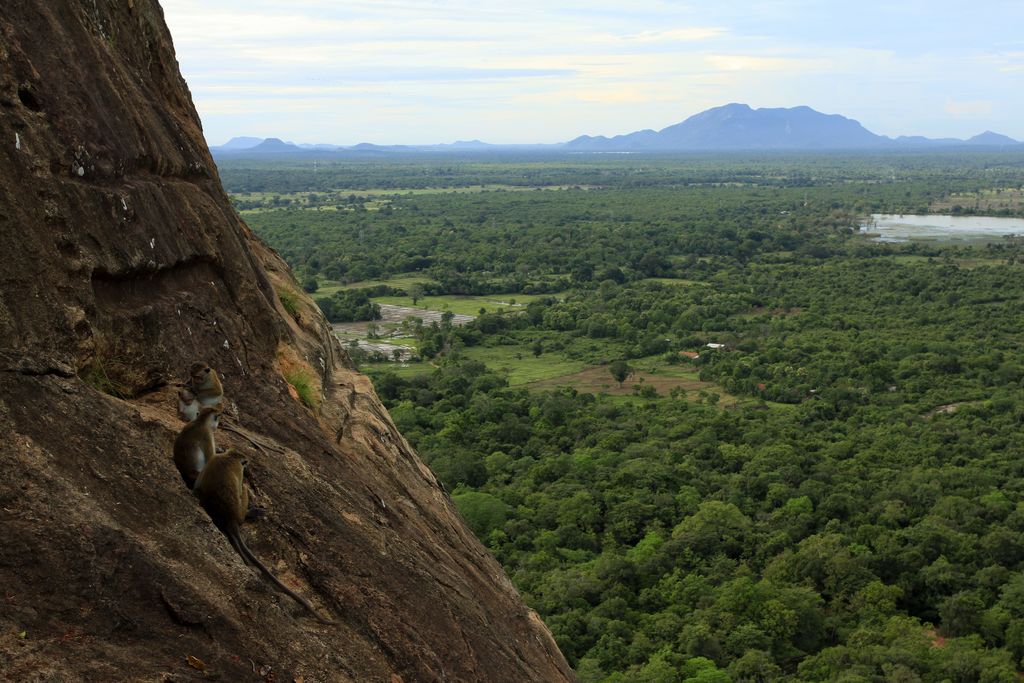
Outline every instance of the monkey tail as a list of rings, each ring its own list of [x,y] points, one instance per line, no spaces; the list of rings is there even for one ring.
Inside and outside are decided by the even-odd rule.
[[[299,603],[313,616],[321,623],[331,625],[337,623],[320,615],[310,603],[303,597],[294,591],[277,578],[252,552],[244,542],[236,529],[233,540],[236,541],[236,547],[242,557],[250,562],[254,565],[281,590],[287,594]]]

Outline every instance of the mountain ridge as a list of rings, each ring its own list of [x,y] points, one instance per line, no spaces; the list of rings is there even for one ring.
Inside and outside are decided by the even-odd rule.
[[[477,140],[425,145],[383,145],[364,142],[349,146],[325,144],[291,146],[286,150],[275,137],[242,148],[237,142],[241,138],[232,138],[226,145],[210,147],[215,155],[248,155],[309,151],[344,154],[348,153],[433,152],[525,150],[583,152],[653,152],[732,151],[869,150],[940,148],[957,146],[995,148],[1015,148],[1024,144],[1008,136],[989,131],[965,139],[912,136],[887,137],[871,132],[857,121],[839,114],[825,114],[805,105],[788,108],[753,108],[746,104],[734,102],[702,111],[660,130],[646,129],[609,137],[601,135],[581,135],[567,142],[550,144],[491,144]],[[267,148],[263,144],[276,141]]]
[[[683,151],[836,148],[871,148],[883,145],[882,138],[868,131],[855,121],[839,115],[822,114],[804,105],[792,108],[753,109],[747,104],[731,103],[694,114],[681,122],[657,131],[649,129],[611,138],[596,137],[575,139],[565,144],[569,149],[668,151]]]

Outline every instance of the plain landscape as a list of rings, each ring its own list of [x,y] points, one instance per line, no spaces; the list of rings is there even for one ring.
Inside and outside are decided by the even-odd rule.
[[[292,0],[21,0],[0,5],[0,444],[0,681],[252,681],[256,683],[1020,683],[1024,678],[1024,136],[1024,4],[1007,0],[986,3],[573,1]]]
[[[1024,154],[1006,149],[654,155],[404,154],[375,159],[219,157],[220,174],[245,222],[284,256],[388,407],[397,425],[445,485],[464,517],[545,621],[582,681],[1017,681],[1024,652],[1024,524],[1022,440],[1024,364],[1021,360]]]

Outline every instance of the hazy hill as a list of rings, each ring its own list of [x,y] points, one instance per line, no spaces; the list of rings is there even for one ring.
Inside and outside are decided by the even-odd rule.
[[[707,110],[659,131],[645,130],[610,138],[582,136],[567,143],[568,148],[579,150],[612,151],[743,150],[856,149],[883,147],[889,142],[887,138],[873,134],[854,120],[838,115],[823,114],[805,106],[792,108],[754,109],[745,104],[734,103]]]
[[[252,148],[264,141],[262,138],[243,136],[232,137],[228,142],[216,148],[223,150],[240,150]]]
[[[583,135],[566,143],[552,144],[493,145],[479,140],[459,141],[448,144],[414,145],[384,145],[365,143],[346,147],[324,144],[296,146],[273,137],[256,144],[248,144],[253,138],[234,138],[223,146],[211,148],[216,155],[253,154],[279,154],[311,152],[388,154],[393,153],[494,151],[583,152],[660,152],[765,150],[769,151],[919,149],[959,146],[984,147],[1010,147],[1022,144],[1007,136],[988,131],[965,140],[952,138],[932,139],[921,136],[902,136],[891,138],[872,133],[855,120],[836,114],[824,114],[806,106],[754,109],[745,104],[733,103],[706,110],[658,131],[647,129],[612,137]]]
[[[971,145],[994,146],[1010,146],[1023,144],[1010,137],[990,131],[986,131],[970,138],[965,142]]]
[[[285,142],[278,138],[267,138],[258,144],[245,150],[246,153],[263,154],[297,153],[302,151],[301,148],[294,144]]]
[[[806,106],[787,108],[752,108],[746,104],[732,103],[698,113],[681,122],[657,131],[648,129],[613,137],[581,136],[565,144],[566,149],[581,151],[645,151],[650,152],[732,150],[856,150],[918,148],[953,146],[983,146],[1002,147],[1022,144],[1011,138],[989,131],[965,140],[951,138],[931,139],[921,136],[902,136],[895,139],[873,133],[856,121],[837,114],[824,114]]]

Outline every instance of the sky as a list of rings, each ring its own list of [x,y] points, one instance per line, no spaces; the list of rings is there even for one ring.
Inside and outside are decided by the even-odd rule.
[[[755,107],[807,106],[856,119],[875,134],[965,138],[989,129],[1024,141],[1024,0],[859,0],[693,0],[287,0],[161,0],[180,63],[211,145],[236,136],[277,137],[299,143],[429,144],[477,139],[493,143],[554,143],[583,135],[614,135],[647,128],[660,129],[713,106],[739,101]]]

